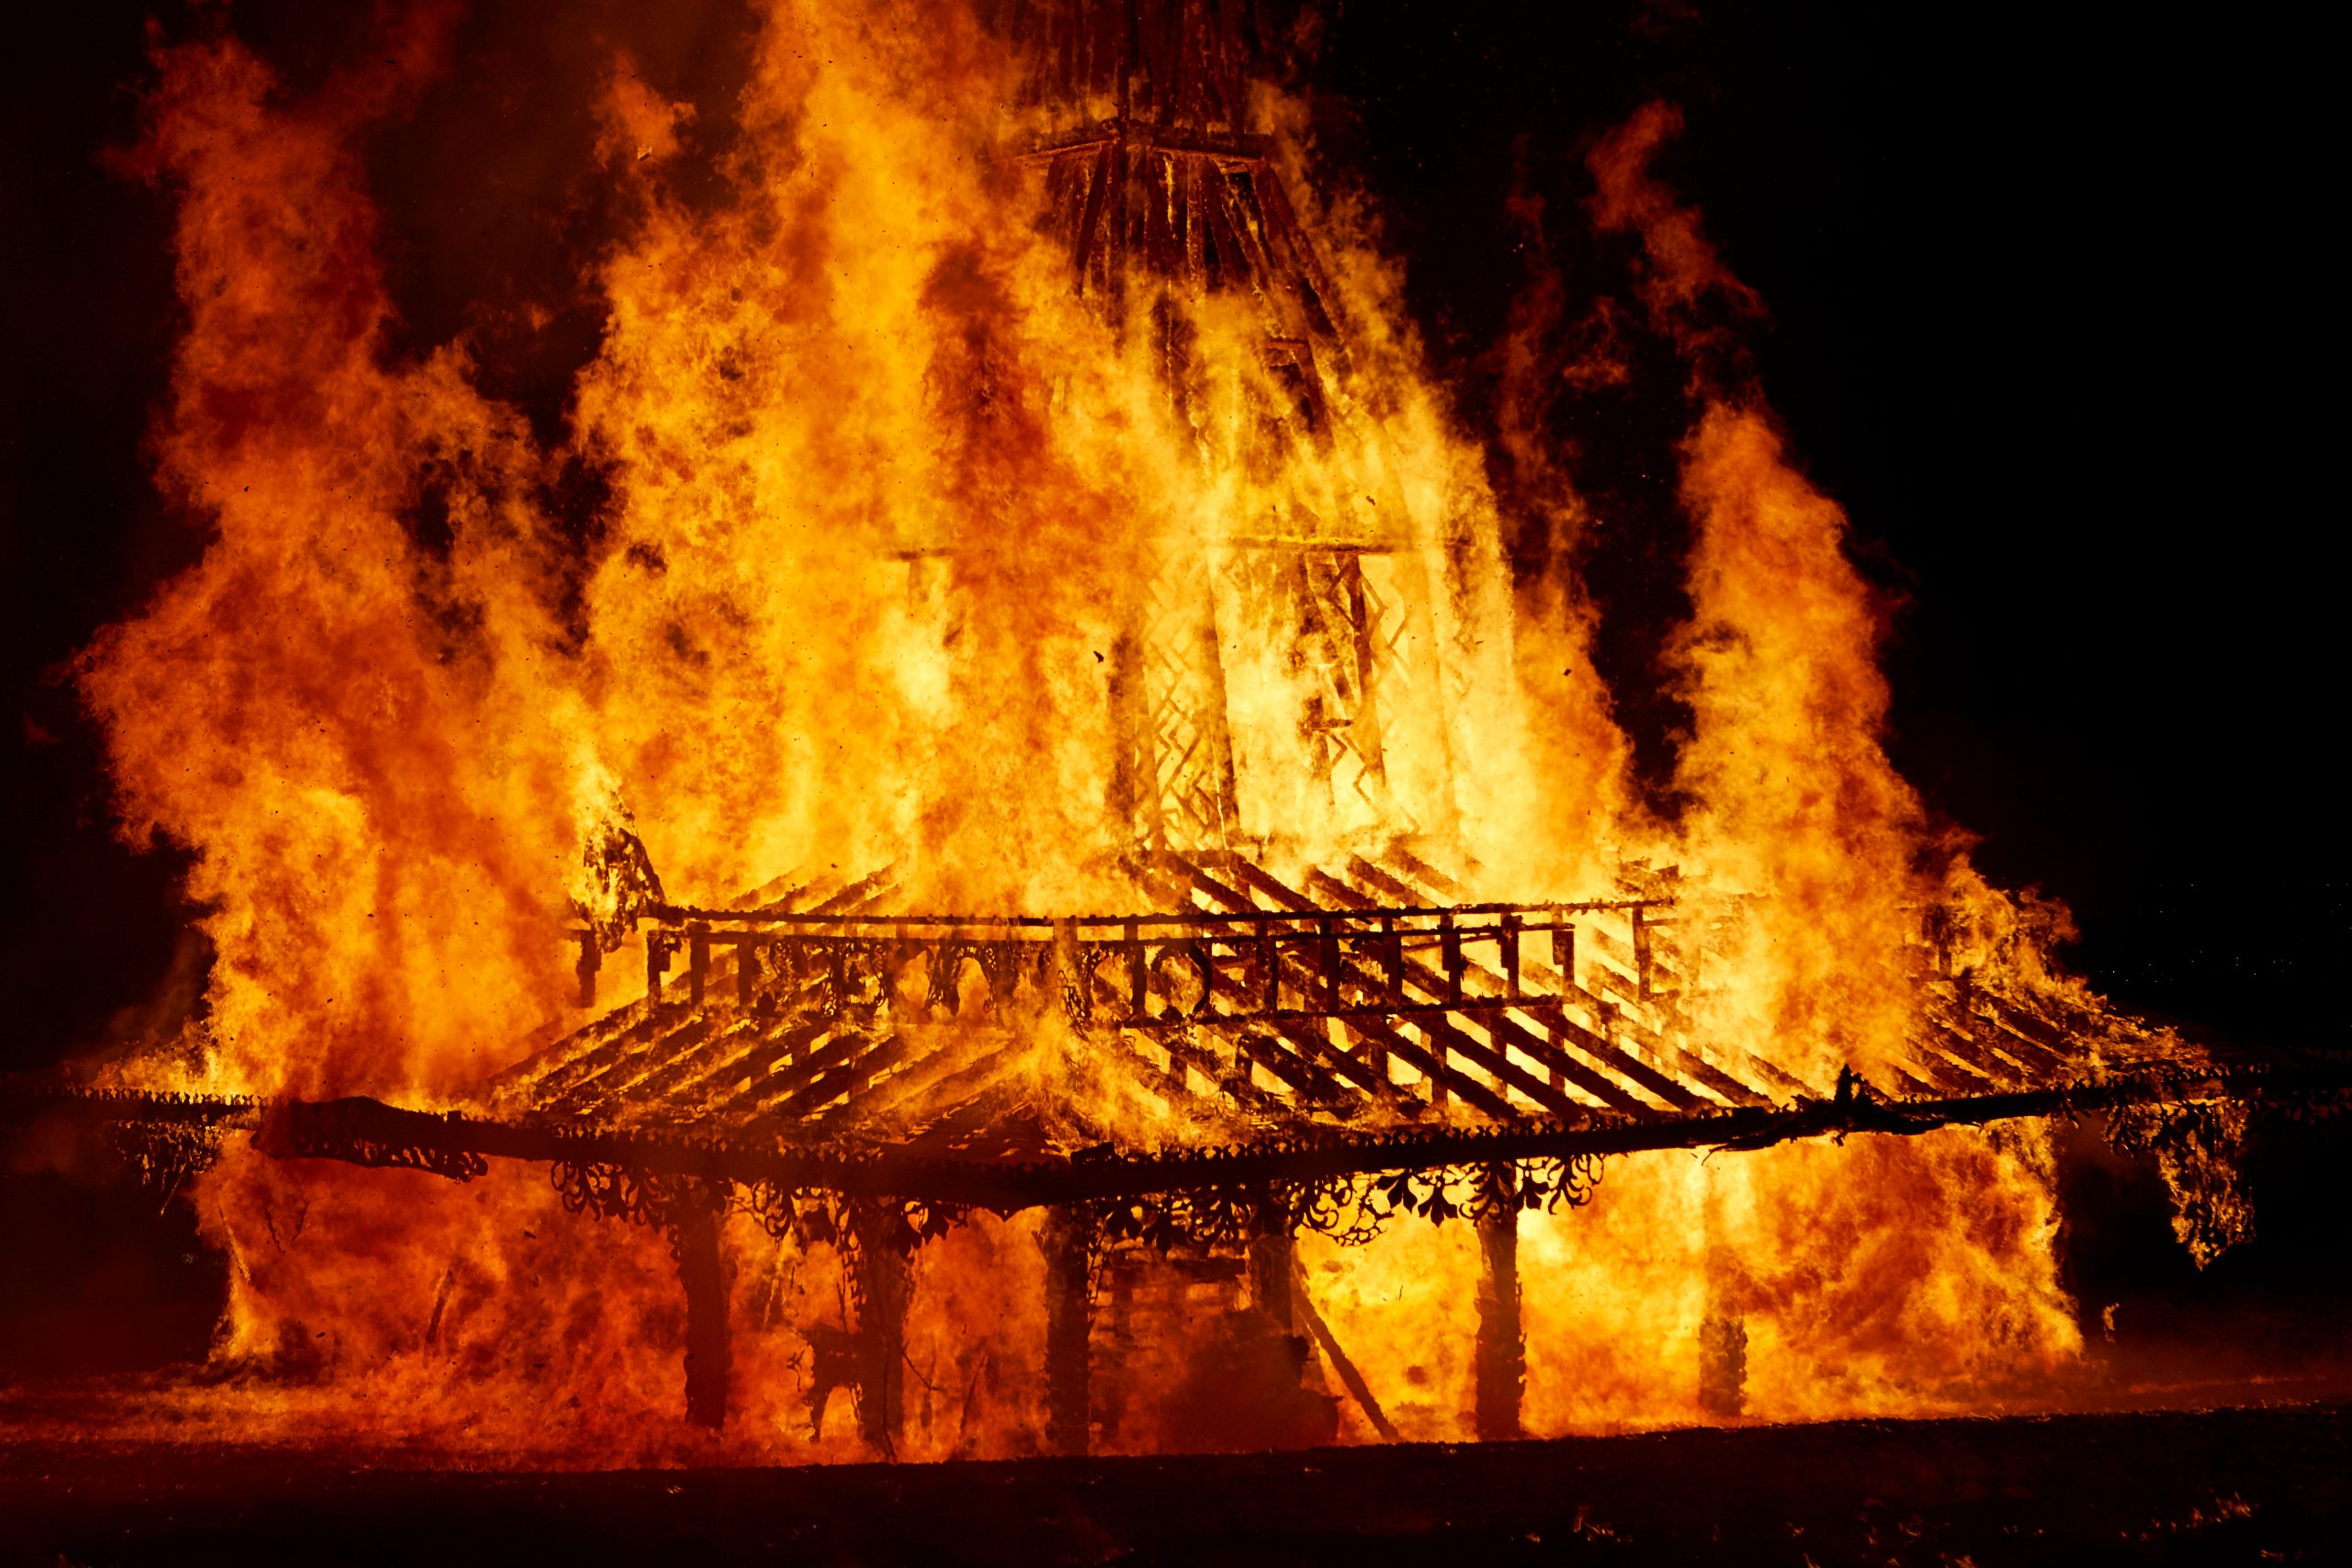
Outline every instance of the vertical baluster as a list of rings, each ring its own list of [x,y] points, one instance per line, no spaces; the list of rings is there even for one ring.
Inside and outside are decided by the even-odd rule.
[[[1325,916],[1317,921],[1321,964],[1324,975],[1327,1012],[1337,1013],[1341,1010],[1340,950],[1336,919]]]
[[[1637,987],[1640,998],[1646,1000],[1653,995],[1651,938],[1644,906],[1636,905],[1631,910],[1632,942],[1637,973]]]
[[[1054,984],[1065,1010],[1081,1023],[1091,1016],[1091,972],[1081,968],[1081,949],[1075,919],[1056,919],[1053,928],[1051,956]]]
[[[1392,1010],[1401,1010],[1404,1000],[1405,982],[1401,939],[1396,931],[1395,917],[1382,917],[1383,958],[1385,963],[1387,1001]]]
[[[1129,966],[1131,1018],[1140,1020],[1147,1016],[1148,986],[1148,975],[1146,954],[1137,922],[1130,920],[1125,926],[1125,941]]]
[[[1270,1015],[1281,1011],[1279,951],[1272,922],[1265,922],[1260,926],[1260,949],[1264,976],[1263,1010]]]
[[[1522,996],[1521,974],[1521,919],[1515,911],[1505,913],[1501,919],[1498,939],[1507,997],[1517,1000]]]
[[[697,921],[688,927],[688,987],[690,1009],[698,1011],[704,1008],[709,963],[709,931],[707,924]]]
[[[1441,947],[1445,980],[1445,999],[1448,1006],[1458,1006],[1462,1000],[1464,963],[1461,934],[1451,910],[1440,915]]]
[[[1562,976],[1559,987],[1560,1005],[1546,1012],[1546,1035],[1556,1051],[1564,1048],[1566,1043],[1557,1021],[1567,998],[1576,988],[1575,953],[1575,928],[1566,918],[1565,910],[1554,909],[1551,942],[1552,964]],[[1566,1074],[1555,1061],[1549,1072],[1550,1083],[1555,1088],[1563,1087]]]
[[[748,1008],[753,999],[758,983],[762,943],[747,937],[737,943],[737,998],[739,1005]]]
[[[670,938],[664,933],[656,931],[646,934],[646,1000],[649,1013],[659,1011],[662,1004],[663,978],[671,963]]]
[[[576,966],[579,1004],[583,1010],[595,1006],[597,975],[601,966],[601,952],[596,932],[593,930],[583,930],[580,934],[580,953]]]

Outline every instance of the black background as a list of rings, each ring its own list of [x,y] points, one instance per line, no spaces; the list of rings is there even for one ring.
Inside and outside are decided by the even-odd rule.
[[[1849,511],[1858,561],[1894,597],[1892,752],[1940,814],[1984,835],[1976,858],[1996,880],[2065,899],[2085,932],[2073,959],[2120,1000],[2216,1030],[2292,1044],[2346,1044],[2336,957],[2352,929],[2338,750],[2341,501],[2334,436],[2339,298],[2320,238],[2328,186],[2303,167],[2318,140],[2317,41],[2253,21],[2198,26],[1993,7],[1385,4],[1331,5],[1306,71],[1329,178],[1374,191],[1433,359],[1473,421],[1492,404],[1497,342],[1530,276],[1529,232],[1505,208],[1514,189],[1546,203],[1543,232],[1577,300],[1624,287],[1609,249],[1579,237],[1592,139],[1653,96],[1679,103],[1689,125],[1658,165],[1769,311],[1749,332],[1749,364],[1810,477]],[[201,524],[169,513],[151,491],[140,446],[175,332],[166,197],[105,170],[97,150],[133,138],[149,17],[177,38],[218,24],[179,8],[41,6],[16,18],[5,59],[0,486],[6,760],[0,864],[0,1069],[35,1067],[171,1018],[198,988],[205,954],[176,893],[180,851],[126,847],[112,833],[96,741],[59,675],[62,660],[201,550]],[[725,6],[666,6],[656,17],[593,4],[485,9],[460,22],[455,70],[370,144],[403,355],[473,330],[496,389],[558,432],[569,370],[594,351],[601,312],[561,261],[611,220],[593,181],[586,104],[606,47],[625,41],[664,92],[695,97],[715,140],[740,68],[741,17]],[[1657,571],[1680,406],[1667,395],[1561,432],[1616,514],[1622,580],[1594,589],[1633,631],[1600,657],[1628,693],[1642,683],[1643,625],[1672,609]],[[2332,1163],[2310,1140],[2276,1139],[2261,1184],[2278,1219],[2242,1273],[2276,1283],[2340,1244]],[[238,6],[232,22],[300,91],[368,46],[362,7]],[[66,1198],[8,1184],[7,1228],[74,1247]],[[2119,1243],[2101,1268],[2118,1279],[2177,1283],[2177,1264]],[[2155,1224],[2145,1180],[2102,1211],[2136,1236]],[[1671,712],[1631,715],[1653,774]],[[545,329],[514,328],[524,300],[552,307]]]

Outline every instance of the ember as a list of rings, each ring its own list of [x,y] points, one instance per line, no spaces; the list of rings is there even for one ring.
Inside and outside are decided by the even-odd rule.
[[[40,1137],[104,1139],[232,1261],[212,1379],[153,1391],[132,1427],[426,1445],[437,1452],[561,1465],[1245,1450],[2056,1406],[2084,1349],[2059,1269],[2051,1118],[2100,1118],[2114,1146],[2156,1156],[2200,1264],[2252,1234],[2235,1171],[2250,1103],[2334,1103],[2344,1064],[2199,1042],[2110,1006],[2052,956],[2063,916],[1990,884],[1887,760],[1881,604],[1847,556],[1845,515],[1804,477],[1724,333],[1758,306],[1655,165],[1679,120],[1652,103],[1590,148],[1593,223],[1638,255],[1639,299],[1698,404],[1679,453],[1688,610],[1664,652],[1689,723],[1664,788],[1647,788],[1592,655],[1598,614],[1567,558],[1516,573],[1485,451],[1429,372],[1368,213],[1320,183],[1284,33],[1255,7],[1100,0],[945,7],[774,0],[755,18],[735,139],[699,187],[679,175],[698,117],[616,59],[597,112],[619,237],[591,262],[609,315],[552,435],[492,390],[464,343],[403,355],[361,157],[443,65],[447,18],[420,7],[367,63],[298,92],[227,34],[159,46],[133,170],[173,197],[184,327],[153,440],[163,486],[217,530],[200,558],[79,659],[129,831],[186,843],[215,958],[200,1018],[78,1078],[14,1083],[0,1106]]]

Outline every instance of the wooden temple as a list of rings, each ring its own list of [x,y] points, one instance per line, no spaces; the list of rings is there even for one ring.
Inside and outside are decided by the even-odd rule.
[[[810,1348],[820,1393],[848,1390],[874,1449],[892,1452],[906,1415],[901,1342],[914,1249],[974,1213],[1043,1210],[1050,1442],[1085,1453],[1103,1428],[1095,1353],[1152,1258],[1225,1282],[1283,1345],[1317,1346],[1375,1429],[1394,1430],[1296,1281],[1293,1240],[1304,1229],[1360,1241],[1398,1213],[1457,1214],[1478,1230],[1476,1427],[1483,1438],[1518,1434],[1524,1362],[1516,1250],[1522,1211],[1582,1202],[1608,1154],[1675,1147],[1741,1149],[1847,1131],[1903,1134],[2033,1114],[2158,1115],[2161,1136],[2196,1136],[2196,1106],[2341,1083],[2341,1067],[2199,1049],[2104,1010],[1956,975],[1925,924],[1912,956],[1917,1021],[1899,1057],[1826,1079],[1691,1027],[1711,935],[1683,925],[1673,875],[1634,865],[1586,900],[1529,906],[1479,900],[1477,867],[1437,863],[1449,802],[1442,766],[1397,767],[1406,744],[1443,758],[1446,701],[1466,677],[1452,638],[1446,538],[1398,530],[1405,508],[1374,494],[1346,509],[1281,503],[1214,540],[1170,545],[1116,653],[1117,811],[1130,829],[1129,909],[1083,918],[967,916],[909,908],[892,874],[764,888],[721,908],[674,906],[640,873],[618,918],[578,931],[580,1000],[590,1019],[453,1103],[417,1111],[365,1100],[257,1102],[20,1089],[9,1103],[99,1117],[156,1167],[200,1164],[228,1131],[251,1132],[270,1153],[476,1177],[495,1158],[545,1163],[573,1209],[660,1226],[671,1241],[688,1308],[684,1413],[709,1427],[728,1418],[731,1362],[720,1219],[747,1209],[773,1233],[842,1247],[855,1320]],[[1171,398],[1191,397],[1180,296],[1227,294],[1257,312],[1264,442],[1310,446],[1331,438],[1330,376],[1348,353],[1346,322],[1248,107],[1258,11],[1243,0],[1021,0],[1003,8],[1032,63],[1020,146],[1083,295],[1163,334]],[[1369,825],[1378,849],[1277,872],[1238,830],[1250,783],[1226,706],[1226,660],[1238,640],[1275,649],[1301,694],[1292,765]],[[598,1013],[599,977],[623,944],[644,958],[642,994]],[[1737,1408],[1738,1325],[1710,1322],[1715,1398]],[[909,569],[955,572],[952,551],[915,551]]]

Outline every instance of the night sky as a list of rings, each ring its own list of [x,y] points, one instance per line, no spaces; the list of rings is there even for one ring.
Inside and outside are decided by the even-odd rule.
[[[1623,257],[1585,233],[1585,154],[1597,136],[1652,97],[1679,103],[1689,125],[1658,165],[1768,311],[1747,331],[1745,370],[1785,421],[1798,461],[1853,517],[1855,558],[1894,603],[1893,753],[1940,816],[1984,836],[1977,859],[1999,883],[2039,886],[2071,904],[2086,934],[2074,958],[2125,1001],[2280,1043],[2346,1043],[2344,1017],[2323,995],[2351,923],[2335,730],[2341,721],[2329,411],[2312,388],[2334,321],[2310,272],[2321,215],[2283,164],[2315,140],[2290,62],[2316,52],[2267,33],[2123,33],[2022,9],[1908,15],[1907,6],[1385,4],[1329,4],[1304,73],[1330,180],[1376,192],[1434,363],[1473,422],[1496,396],[1496,349],[1540,241],[1563,272],[1570,313],[1624,287]],[[7,60],[0,500],[6,702],[0,1066],[42,1066],[95,1040],[170,1019],[201,980],[204,946],[185,932],[174,848],[134,852],[113,838],[95,739],[59,677],[60,662],[201,548],[201,525],[169,512],[149,489],[140,443],[175,331],[165,197],[104,169],[97,151],[132,137],[148,17],[176,37],[212,24],[173,7],[40,6],[17,19]],[[723,124],[741,19],[725,6],[666,6],[657,18],[591,3],[484,11],[462,24],[457,67],[372,152],[404,354],[473,331],[492,387],[558,432],[570,371],[594,350],[602,311],[557,263],[608,220],[591,187],[586,97],[607,39],[628,42],[653,79]],[[1589,563],[1608,626],[1600,651],[1654,779],[1670,763],[1671,709],[1643,666],[1674,612],[1673,447],[1690,412],[1671,379],[1608,403],[1563,398],[1548,412],[1577,481],[1610,516]],[[236,6],[232,24],[300,86],[367,45],[363,7]],[[1512,195],[1544,203],[1537,230],[1510,216]],[[525,301],[549,307],[543,329],[514,328]]]

